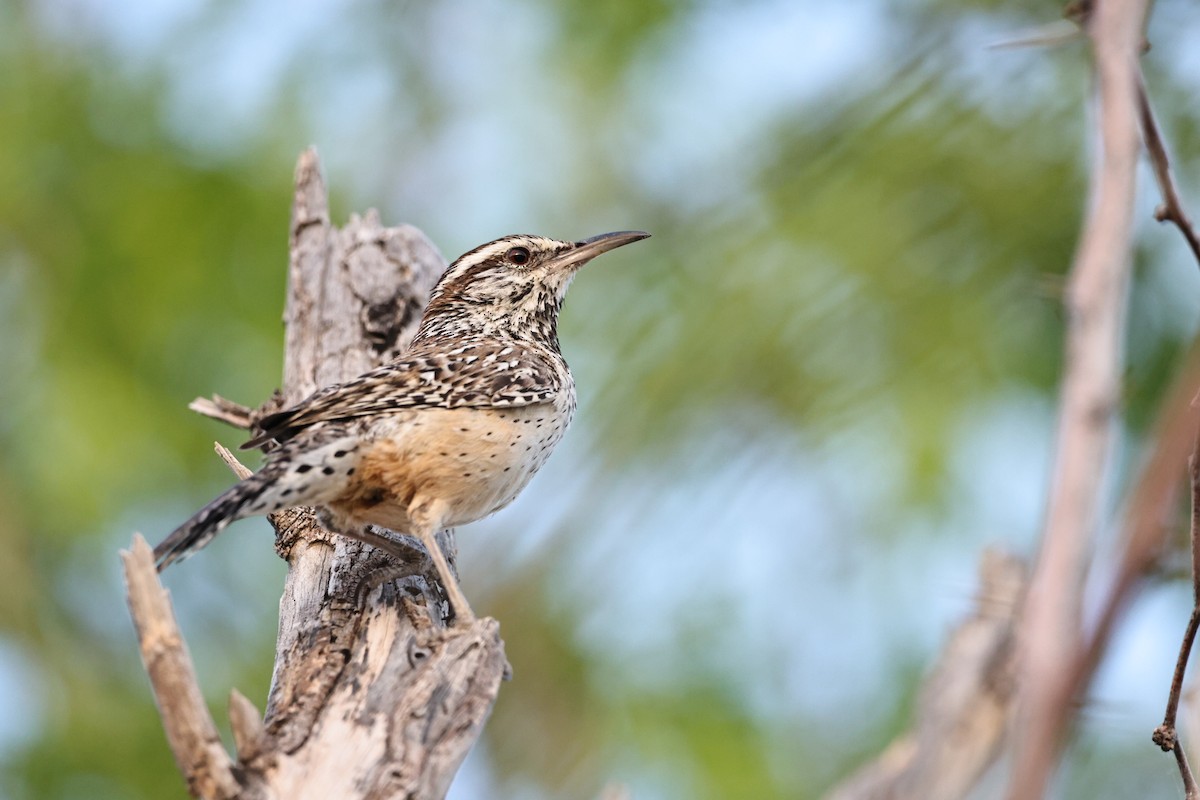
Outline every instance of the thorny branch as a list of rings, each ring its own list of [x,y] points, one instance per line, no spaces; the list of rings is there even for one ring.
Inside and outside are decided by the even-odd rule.
[[[1163,722],[1153,733],[1152,740],[1165,751],[1174,752],[1187,799],[1196,800],[1200,797],[1200,789],[1191,770],[1176,729],[1178,707],[1188,661],[1200,624],[1200,519],[1200,428],[1196,429],[1189,467],[1192,497],[1192,512],[1190,526],[1190,541],[1192,557],[1193,607],[1180,647]],[[1183,206],[1171,172],[1168,155],[1151,106],[1143,77],[1138,74],[1139,116],[1143,138],[1163,200],[1155,213],[1156,220],[1173,222],[1186,241],[1194,256],[1200,263],[1200,241]]]
[[[1156,209],[1155,218],[1161,222],[1169,221],[1176,225],[1187,242],[1195,258],[1200,262],[1200,242],[1190,220],[1183,207],[1171,172],[1169,158],[1148,97],[1143,76],[1139,72],[1137,85],[1140,123],[1144,142],[1164,202]]]
[[[1200,623],[1200,543],[1197,538],[1200,533],[1200,426],[1194,436],[1193,453],[1189,462],[1192,498],[1192,511],[1190,529],[1190,539],[1192,552],[1193,608],[1184,634],[1172,680],[1164,721],[1153,733],[1153,741],[1167,752],[1174,751],[1188,800],[1200,799],[1200,790],[1192,773],[1176,730],[1176,720],[1182,687],[1190,654]]]

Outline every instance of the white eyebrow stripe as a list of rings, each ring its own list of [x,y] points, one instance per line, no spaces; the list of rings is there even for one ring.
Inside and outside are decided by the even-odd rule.
[[[498,256],[506,252],[513,247],[521,245],[533,248],[539,247],[538,241],[546,241],[530,235],[515,235],[491,242],[463,255],[460,259],[466,259],[470,263],[479,263]]]
[[[505,252],[513,246],[512,242],[505,241],[494,243],[489,247],[477,252],[472,259],[476,263],[491,259],[500,255]]]
[[[542,250],[549,249],[558,244],[555,240],[531,235],[515,235],[488,244],[473,252],[468,254],[470,263],[477,263],[501,256],[514,246],[524,246],[534,250]]]

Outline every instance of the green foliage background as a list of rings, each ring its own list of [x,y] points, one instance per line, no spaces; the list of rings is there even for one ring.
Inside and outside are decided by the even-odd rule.
[[[450,257],[494,236],[525,230],[570,238],[637,226],[655,238],[579,278],[564,317],[564,345],[585,395],[580,424],[523,503],[462,535],[468,593],[501,622],[516,673],[456,791],[457,798],[593,797],[611,779],[648,798],[815,798],[905,726],[915,686],[944,629],[969,606],[975,554],[986,541],[1032,552],[1060,357],[1059,293],[1084,204],[1089,80],[1084,45],[996,52],[984,46],[1057,16],[1054,4],[863,0],[849,4],[544,0],[312,4],[176,4],[172,13],[74,0],[0,0],[0,711],[0,798],[154,798],[184,796],[158,725],[123,607],[116,554],[136,528],[156,540],[229,481],[209,445],[231,432],[185,412],[187,400],[211,392],[256,403],[277,385],[291,164],[310,141],[322,150],[337,219],[370,206],[425,229]],[[1176,791],[1172,765],[1147,742],[1187,593],[1170,584],[1149,594],[1154,623],[1135,609],[1098,700],[1086,707],[1060,783],[1063,796],[1110,797]],[[219,717],[229,685],[265,700],[281,575],[261,522],[240,527],[167,579]],[[1143,224],[1130,321],[1125,455],[1130,462],[1179,353],[1193,338],[1200,284],[1173,232]],[[1193,8],[1179,1],[1156,5],[1146,69],[1186,189],[1198,160]],[[1141,218],[1155,202],[1147,182]]]

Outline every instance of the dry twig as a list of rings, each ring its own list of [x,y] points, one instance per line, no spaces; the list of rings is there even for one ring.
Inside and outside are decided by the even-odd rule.
[[[248,477],[253,474],[251,470],[242,464],[230,450],[222,445],[218,442],[214,442],[214,449],[217,454],[239,479],[243,479]]]
[[[189,409],[204,416],[224,422],[234,427],[246,430],[252,426],[254,415],[254,410],[215,394],[209,398],[197,397],[188,405]]]
[[[1184,749],[1180,743],[1176,728],[1176,718],[1187,665],[1200,622],[1200,463],[1200,426],[1195,431],[1193,450],[1189,465],[1192,503],[1190,534],[1192,554],[1193,608],[1183,638],[1173,676],[1163,723],[1153,732],[1153,741],[1165,751],[1174,752],[1188,800],[1200,799],[1200,790],[1192,773]]]
[[[1146,89],[1144,79],[1139,70],[1137,87],[1138,93],[1139,117],[1144,142],[1163,200],[1162,204],[1156,209],[1155,218],[1161,222],[1169,221],[1176,225],[1185,239],[1195,258],[1200,262],[1200,242],[1189,218],[1184,209],[1171,172],[1170,163],[1165,144],[1158,127]]]

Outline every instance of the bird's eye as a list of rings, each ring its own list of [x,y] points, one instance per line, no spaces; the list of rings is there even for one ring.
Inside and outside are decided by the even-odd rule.
[[[530,251],[524,247],[513,247],[507,252],[506,257],[510,263],[518,266],[527,264],[530,259]]]

